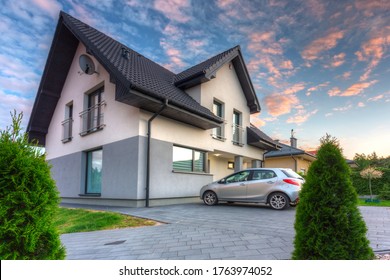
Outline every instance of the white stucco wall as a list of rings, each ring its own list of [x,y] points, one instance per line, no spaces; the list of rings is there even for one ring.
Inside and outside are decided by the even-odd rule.
[[[85,46],[80,43],[75,55],[55,111],[50,124],[46,138],[46,149],[48,160],[76,152],[92,149],[110,143],[138,135],[139,127],[139,109],[119,102],[115,101],[115,85],[109,81],[109,75],[105,69],[91,56],[94,61],[98,74],[89,75],[82,73],[79,64],[79,56],[86,53]],[[84,100],[85,93],[100,84],[104,84],[104,93],[103,98],[107,104],[103,109],[105,126],[103,130],[84,136],[79,135],[80,131],[81,119],[78,114],[85,109]],[[71,102],[73,102],[73,140],[66,143],[62,143],[62,127],[61,123],[65,118],[65,107]]]

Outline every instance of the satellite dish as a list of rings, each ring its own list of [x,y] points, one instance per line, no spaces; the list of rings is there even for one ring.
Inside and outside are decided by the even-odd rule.
[[[93,61],[88,55],[82,54],[84,55],[80,55],[79,59],[79,63],[80,67],[85,74],[91,75],[98,72],[95,71],[95,66]]]

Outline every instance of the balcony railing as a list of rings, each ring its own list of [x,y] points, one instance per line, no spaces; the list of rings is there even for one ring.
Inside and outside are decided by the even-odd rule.
[[[220,124],[220,126],[215,128],[213,128],[211,136],[215,139],[221,140],[224,141],[226,140],[225,135],[225,126],[226,122],[224,119],[224,123]]]
[[[63,129],[63,133],[62,142],[64,143],[68,142],[72,140],[72,130],[73,120],[72,118],[68,118],[62,122]]]
[[[103,110],[105,105],[106,105],[105,101],[101,101],[101,102],[79,113],[81,120],[81,128],[80,135],[83,136],[90,133],[100,130],[105,126],[104,121],[104,115]]]
[[[233,141],[232,139],[233,144],[241,146],[245,145],[244,144],[243,139],[244,135],[244,131],[243,127],[239,125],[233,124],[232,126],[233,136],[232,134]]]

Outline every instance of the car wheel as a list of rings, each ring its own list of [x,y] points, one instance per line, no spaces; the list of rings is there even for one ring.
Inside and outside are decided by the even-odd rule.
[[[203,200],[205,204],[209,206],[216,205],[218,203],[218,199],[216,194],[212,191],[207,191],[203,196]]]
[[[274,193],[270,195],[269,199],[269,203],[272,208],[276,210],[282,210],[288,207],[289,205],[289,199],[285,194],[281,193]]]

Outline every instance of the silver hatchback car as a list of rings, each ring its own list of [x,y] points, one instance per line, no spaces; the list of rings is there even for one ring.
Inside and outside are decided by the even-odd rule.
[[[206,205],[216,205],[219,201],[234,202],[257,203],[262,203],[270,205],[273,209],[280,210],[287,208],[289,206],[295,206],[299,200],[299,195],[304,179],[299,175],[290,169],[280,168],[254,168],[240,171],[230,175],[218,181],[214,182],[202,187],[200,193],[200,197]]]

